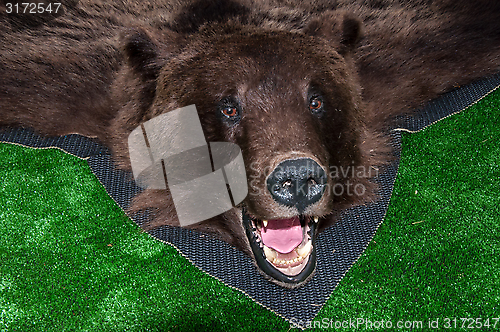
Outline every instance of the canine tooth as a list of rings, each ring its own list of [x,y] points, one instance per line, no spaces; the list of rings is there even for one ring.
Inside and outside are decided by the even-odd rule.
[[[315,223],[319,222],[318,221],[318,217],[316,216],[313,218]]]
[[[267,258],[271,261],[276,260],[274,259],[278,256],[277,255],[276,251],[264,245],[263,249],[266,257]]]
[[[263,220],[263,224],[265,228],[266,226],[267,228],[268,222],[267,220]]]
[[[305,257],[309,254],[312,248],[312,241],[307,241],[305,245],[301,248],[299,248],[298,247],[297,252],[300,256],[304,258]]]

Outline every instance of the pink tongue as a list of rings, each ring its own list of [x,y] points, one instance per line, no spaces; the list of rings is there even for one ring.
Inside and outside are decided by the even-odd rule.
[[[302,242],[302,230],[298,216],[288,219],[282,219],[268,220],[268,226],[261,229],[261,237],[264,244],[268,247],[272,248],[281,253],[289,253]]]

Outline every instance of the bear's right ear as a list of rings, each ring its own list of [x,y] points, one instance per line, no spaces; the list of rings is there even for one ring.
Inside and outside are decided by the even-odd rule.
[[[163,63],[165,61],[164,56],[161,51],[159,42],[149,33],[142,29],[132,29],[124,35],[123,50],[128,65],[133,69],[134,73],[140,76],[145,81],[150,80],[154,80],[158,77]]]
[[[340,54],[345,55],[353,50],[362,36],[362,23],[360,19],[352,13],[341,11],[328,11],[311,20],[304,30],[304,33],[313,36],[317,36],[326,39],[332,43],[337,49]]]

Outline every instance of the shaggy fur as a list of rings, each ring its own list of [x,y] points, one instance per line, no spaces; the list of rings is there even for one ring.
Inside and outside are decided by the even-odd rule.
[[[5,6],[0,6],[0,126],[28,126],[45,135],[81,134],[98,138],[113,150],[115,158],[122,167],[129,168],[127,136],[140,124],[162,113],[192,104],[196,104],[207,141],[227,141],[237,143],[243,151],[250,193],[241,205],[222,215],[192,226],[214,235],[253,256],[242,222],[242,210],[257,220],[294,217],[299,214],[320,217],[320,229],[333,224],[342,209],[376,199],[376,188],[365,175],[331,173],[331,168],[362,170],[373,175],[392,158],[384,134],[394,116],[407,111],[453,88],[498,71],[500,64],[500,3],[493,1],[441,0],[436,2],[383,0],[293,1],[198,1],[183,7],[175,1],[136,2],[127,0],[115,3],[92,0],[75,3],[63,1],[64,13],[35,18],[25,14],[6,14]],[[339,195],[327,189],[320,200],[303,211],[277,203],[266,189],[265,179],[280,162],[291,158],[311,158],[329,172],[328,187],[364,188],[363,194]],[[150,208],[154,213],[146,228],[179,224],[169,191],[146,190],[135,199],[130,214]],[[238,118],[230,119],[220,115],[225,106],[238,110]],[[311,112],[310,101],[319,97],[323,105],[320,112]]]

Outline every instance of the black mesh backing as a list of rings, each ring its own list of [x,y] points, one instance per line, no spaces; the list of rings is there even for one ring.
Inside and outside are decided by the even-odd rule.
[[[225,243],[195,231],[165,226],[150,232],[152,236],[175,247],[197,267],[228,285],[242,291],[255,301],[287,319],[312,320],[330,296],[337,285],[345,274],[364,251],[385,217],[397,172],[401,147],[401,132],[396,130],[391,133],[391,142],[396,156],[395,161],[374,181],[379,182],[381,199],[375,203],[350,209],[344,212],[340,221],[320,234],[317,239],[317,272],[308,284],[298,289],[291,290],[280,287],[267,281],[259,274],[249,258],[241,252]],[[115,168],[107,149],[101,146],[94,140],[76,135],[53,138],[42,138],[27,130],[16,129],[0,132],[0,141],[17,143],[28,146],[37,147],[55,146],[82,158],[87,158],[89,166],[110,195],[124,209],[129,205],[130,201],[139,191],[130,174]],[[456,90],[430,103],[419,111],[412,117],[399,118],[396,127],[407,131],[417,131],[445,117],[462,110],[486,95],[500,85],[500,74]],[[136,216],[135,222],[141,225],[145,216]]]
[[[16,128],[12,129],[0,129],[0,142],[4,142],[15,143],[26,146],[40,148],[57,147],[71,154],[81,158],[86,158],[90,156],[105,154],[103,155],[110,154],[108,149],[99,143],[97,139],[89,138],[74,134],[60,137],[43,137],[36,134],[31,130],[20,128]]]

